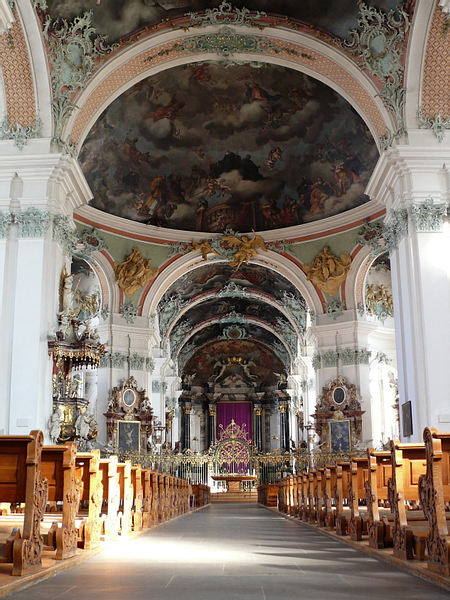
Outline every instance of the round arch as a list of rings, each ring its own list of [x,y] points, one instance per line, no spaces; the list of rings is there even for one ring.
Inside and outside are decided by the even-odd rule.
[[[260,61],[286,66],[304,73],[327,84],[348,101],[364,120],[376,141],[384,134],[387,128],[392,128],[392,117],[383,104],[378,95],[379,91],[372,79],[360,70],[358,65],[341,50],[303,33],[270,27],[258,32],[252,31],[252,37],[258,37],[278,46],[277,53],[270,49],[260,54],[235,53],[233,60]],[[63,135],[65,139],[69,134],[72,140],[81,146],[88,132],[105,108],[122,93],[141,80],[164,70],[189,63],[207,60],[218,60],[218,54],[206,53],[202,54],[196,53],[181,55],[177,49],[182,41],[199,35],[216,33],[218,28],[206,27],[197,32],[178,30],[155,34],[113,55],[92,77],[90,81],[75,100],[79,110],[72,113],[65,126]],[[240,32],[247,33],[244,27]]]

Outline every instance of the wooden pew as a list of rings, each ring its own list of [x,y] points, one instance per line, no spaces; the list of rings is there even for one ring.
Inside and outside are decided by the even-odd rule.
[[[158,522],[159,516],[159,474],[156,470],[151,473],[152,498],[152,504],[151,513],[152,523],[154,524]]]
[[[325,514],[326,492],[326,467],[321,467],[317,469],[317,497],[316,501],[317,511],[317,524],[321,527],[325,527]]]
[[[76,443],[70,442],[64,445],[44,446],[42,450],[41,465],[43,476],[47,478],[48,484],[48,502],[62,502],[62,517],[61,526],[56,529],[55,541],[56,559],[60,560],[72,557],[77,553],[78,532],[76,526],[76,520],[79,504],[79,486],[76,480],[75,460],[76,452]]]
[[[299,518],[303,521],[307,521],[309,517],[308,495],[309,481],[308,472],[304,471],[300,475],[300,481],[299,479],[300,489],[300,497]]]
[[[334,468],[336,477],[335,490],[335,502],[336,506],[335,525],[335,530],[338,535],[347,535],[350,513],[348,508],[345,504],[348,500],[348,487],[350,468],[350,462],[339,462]]]
[[[151,469],[147,468],[141,470],[141,482],[143,498],[142,523],[143,528],[145,529],[149,528],[152,524],[152,495],[153,491],[151,483]]]
[[[117,470],[119,494],[119,504],[118,508],[119,520],[119,532],[122,537],[129,536],[132,530],[132,518],[133,496],[133,488],[131,480],[131,464],[129,460],[122,463],[117,463]]]
[[[80,506],[78,515],[82,520],[78,530],[78,545],[80,548],[89,549],[97,548],[100,544],[103,521],[101,516],[103,493],[102,474],[100,470],[100,450],[94,449],[89,452],[81,453],[77,453],[75,458],[76,468],[76,477],[80,483]]]
[[[119,507],[120,495],[120,491],[117,468],[118,461],[116,456],[112,456],[107,459],[100,459],[99,464],[101,474],[103,494],[102,513],[105,513],[103,520],[104,541],[117,541],[119,535],[120,523]]]
[[[26,575],[40,570],[42,566],[42,552],[44,543],[40,530],[40,526],[47,502],[48,483],[41,475],[41,457],[44,437],[42,431],[32,430],[29,435],[21,436],[10,435],[6,436],[0,436],[0,502],[15,503],[25,503],[23,526],[21,534],[17,531],[12,533],[0,548],[0,562],[13,562],[12,576]]]
[[[335,529],[335,507],[334,502],[336,491],[335,492],[336,484],[336,470],[330,465],[326,465],[324,475],[325,479],[324,486],[324,500],[323,504],[324,516],[324,526],[327,530],[331,531]]]
[[[426,474],[426,460],[424,444],[407,444],[401,443],[397,440],[391,440],[392,478],[388,481],[389,499],[390,506],[394,517],[393,529],[392,534],[393,538],[394,556],[408,560],[413,559],[415,554],[419,559],[424,559],[425,542],[429,532],[428,524],[425,520],[425,516],[419,511],[408,511],[405,503],[410,502],[417,506],[419,502],[419,492],[418,487],[419,477]]]
[[[372,448],[367,449],[368,471],[367,479],[365,484],[366,492],[367,516],[368,521],[367,526],[369,538],[369,546],[373,548],[380,549],[393,546],[391,527],[386,519],[386,515],[383,519],[383,512],[380,508],[380,504],[388,501],[388,482],[392,475],[392,470],[391,453],[388,451],[376,451]]]
[[[430,570],[450,577],[450,538],[445,510],[445,503],[450,502],[450,433],[442,433],[434,428],[425,428],[423,435],[426,457],[426,473],[419,476],[419,494],[422,508],[427,518],[429,526],[429,533],[426,541],[427,555],[427,566]]]
[[[131,468],[131,483],[133,490],[133,495],[134,501],[132,509],[132,525],[133,531],[139,531],[143,529],[143,515],[144,501],[142,477],[143,470],[140,465],[133,465]]]
[[[365,482],[368,475],[367,458],[361,457],[351,457],[350,462],[350,466],[348,492],[348,500],[350,508],[350,517],[349,528],[350,538],[355,541],[361,541],[362,539],[364,524],[363,514],[367,515],[367,508],[361,509],[361,502],[366,496]]]

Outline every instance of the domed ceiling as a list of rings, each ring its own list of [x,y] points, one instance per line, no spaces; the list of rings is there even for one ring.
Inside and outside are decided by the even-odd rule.
[[[205,232],[222,232],[227,229],[242,232],[277,229],[318,220],[346,211],[367,201],[364,190],[378,158],[377,148],[366,126],[347,101],[326,85],[299,72],[280,66],[261,63],[203,62],[172,68],[140,82],[117,98],[103,113],[87,137],[80,153],[80,162],[93,194],[91,206],[117,216],[160,227]]]

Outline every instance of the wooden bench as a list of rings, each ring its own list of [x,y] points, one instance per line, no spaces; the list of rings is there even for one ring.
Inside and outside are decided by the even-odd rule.
[[[367,515],[367,508],[361,504],[365,501],[366,493],[365,482],[368,476],[367,458],[363,457],[351,457],[350,462],[350,467],[348,485],[348,499],[350,510],[350,515],[349,530],[350,538],[355,541],[361,541],[364,529],[364,519],[363,515]]]
[[[0,546],[0,562],[13,564],[12,575],[17,576],[26,575],[40,570],[42,566],[42,554],[44,542],[40,530],[40,526],[47,503],[48,483],[41,475],[41,457],[44,437],[42,431],[32,430],[29,435],[21,436],[0,436],[0,502],[13,503],[24,503],[23,528],[21,532],[17,530],[10,533]]]
[[[392,475],[392,470],[391,453],[388,451],[376,451],[372,448],[367,449],[368,471],[367,478],[365,483],[366,493],[367,515],[367,527],[369,539],[369,546],[373,548],[380,549],[393,546],[391,527],[386,518],[385,511],[381,511],[380,504],[388,502],[388,482]]]
[[[420,510],[408,511],[405,503],[410,502],[410,507],[415,508],[419,503],[419,492],[418,485],[420,476],[426,474],[426,464],[425,445],[421,443],[415,444],[409,444],[401,443],[397,440],[391,440],[390,444],[391,448],[392,476],[388,483],[389,504],[394,517],[392,536],[393,540],[394,556],[405,559],[410,560],[416,557],[423,560],[425,556],[425,545],[429,532],[428,523],[424,514]]]
[[[348,491],[350,468],[350,462],[340,462],[334,466],[335,476],[335,504],[336,508],[335,523],[335,530],[338,535],[347,535],[350,516],[350,511],[347,505],[348,503]]]
[[[76,520],[79,504],[79,485],[76,479],[76,443],[69,442],[63,445],[44,446],[42,450],[41,463],[42,475],[48,480],[48,502],[62,503],[62,515],[61,526],[56,529],[55,540],[56,560],[68,559],[77,553],[78,532],[76,526]]]
[[[104,541],[117,541],[119,535],[120,523],[119,507],[120,497],[120,491],[117,468],[118,462],[116,455],[106,459],[100,459],[99,466],[101,475],[103,495],[102,506],[102,518]]]
[[[117,464],[117,470],[119,494],[118,514],[119,516],[119,532],[122,537],[130,536],[132,529],[132,522],[133,492],[133,488],[131,480],[131,464],[128,460]]]
[[[448,576],[450,575],[450,538],[444,505],[450,501],[450,433],[440,433],[436,428],[425,428],[423,435],[426,458],[426,473],[420,476],[418,486],[421,505],[429,523],[429,533],[426,540],[427,558],[427,567],[432,571]]]
[[[131,468],[131,483],[133,491],[132,521],[133,531],[139,531],[143,529],[143,513],[144,501],[142,476],[143,470],[140,465],[133,465]]]
[[[78,530],[78,547],[86,549],[92,549],[100,546],[101,535],[103,524],[103,520],[101,516],[103,495],[102,474],[100,470],[100,450],[94,449],[89,452],[83,453],[77,453],[75,458],[76,470],[76,477],[80,484],[79,495],[80,503],[78,512],[78,516],[81,520]]]

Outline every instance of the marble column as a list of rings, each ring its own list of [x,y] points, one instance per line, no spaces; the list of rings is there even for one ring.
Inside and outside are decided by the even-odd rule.
[[[262,452],[263,445],[262,442],[262,407],[258,404],[254,404],[254,442],[258,450],[258,451]]]
[[[285,451],[289,451],[289,425],[288,418],[287,403],[280,403],[279,409],[280,417],[280,445],[281,449]]]
[[[183,431],[183,449],[190,449],[191,443],[191,436],[190,419],[192,407],[190,403],[183,406],[183,420],[184,424]]]
[[[216,404],[209,404],[208,409],[208,438],[209,446],[212,446],[216,441]]]

